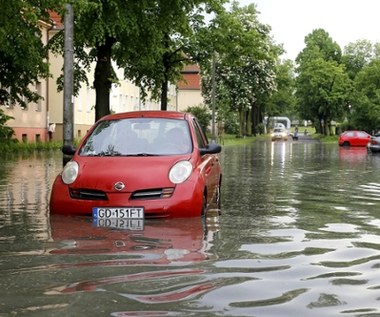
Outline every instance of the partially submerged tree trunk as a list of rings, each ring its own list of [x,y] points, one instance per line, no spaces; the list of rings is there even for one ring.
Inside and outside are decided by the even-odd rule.
[[[99,120],[102,117],[110,113],[110,92],[112,84],[114,77],[114,73],[112,68],[111,59],[111,55],[112,47],[115,42],[114,38],[107,37],[105,43],[97,47],[97,62],[95,70],[94,79],[94,87],[96,92],[95,113],[95,121]]]

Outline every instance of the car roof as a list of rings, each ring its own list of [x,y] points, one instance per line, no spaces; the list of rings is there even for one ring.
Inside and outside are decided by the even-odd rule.
[[[175,111],[153,110],[144,110],[142,111],[135,111],[119,113],[107,115],[101,118],[100,120],[113,120],[117,119],[136,118],[146,117],[149,118],[159,118],[180,119],[184,119],[192,114]]]

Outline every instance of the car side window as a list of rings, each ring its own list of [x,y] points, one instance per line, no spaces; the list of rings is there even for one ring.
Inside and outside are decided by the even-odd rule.
[[[205,148],[208,143],[208,141],[206,136],[203,132],[202,128],[200,126],[199,122],[195,119],[193,119],[193,123],[194,129],[195,132],[198,145],[199,148]]]

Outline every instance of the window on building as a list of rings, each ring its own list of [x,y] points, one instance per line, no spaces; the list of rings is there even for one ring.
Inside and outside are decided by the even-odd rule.
[[[22,134],[22,141],[23,143],[27,143],[28,140],[27,135],[28,134]]]

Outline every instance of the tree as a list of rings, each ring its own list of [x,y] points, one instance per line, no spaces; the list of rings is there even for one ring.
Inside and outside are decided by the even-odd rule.
[[[369,132],[378,131],[380,127],[380,59],[375,59],[362,69],[357,75],[355,81],[355,89],[356,93],[352,99],[350,118],[350,124],[357,129],[361,129]]]
[[[277,116],[286,116],[294,118],[298,116],[294,113],[296,112],[295,83],[294,68],[294,63],[290,60],[285,60],[279,62],[276,66],[276,86],[277,88],[273,94],[268,96],[264,96],[265,100],[266,108],[266,113],[268,117]]]
[[[296,94],[298,101],[300,115],[305,119],[313,121],[318,131],[326,135],[330,133],[329,127],[332,120],[338,120],[342,119],[345,112],[345,108],[348,103],[349,95],[352,89],[352,84],[341,61],[341,51],[339,45],[330,38],[327,32],[321,29],[315,30],[305,38],[306,47],[297,57],[296,61],[300,64],[297,69],[298,75],[296,81]]]
[[[256,101],[259,94],[269,93],[275,89],[275,62],[281,50],[273,44],[269,34],[271,28],[259,22],[255,5],[240,7],[237,2],[233,2],[230,11],[219,11],[208,27],[198,34],[200,47],[206,48],[201,52],[208,57],[200,60],[202,72],[202,87],[206,103],[211,106],[211,94],[214,78],[216,83],[217,109],[221,108],[221,104],[227,104],[230,111],[237,112],[240,124],[240,135],[250,134],[257,124],[261,122],[263,110]],[[213,54],[215,59],[215,77],[214,77],[212,64]]]
[[[31,87],[40,80],[49,76],[49,66],[47,61],[48,51],[46,47],[42,42],[41,23],[49,23],[49,18],[48,9],[60,9],[61,1],[45,0],[47,1],[33,0],[15,0],[13,1],[2,1],[0,17],[0,105],[10,105],[19,104],[24,107],[30,102],[37,102],[40,97]]]
[[[322,29],[315,29],[309,34],[305,37],[305,48],[300,52],[296,58],[296,63],[301,66],[309,61],[319,57],[327,61],[334,61],[340,64],[341,62],[342,54],[340,46],[335,42],[332,39],[326,31]]]

